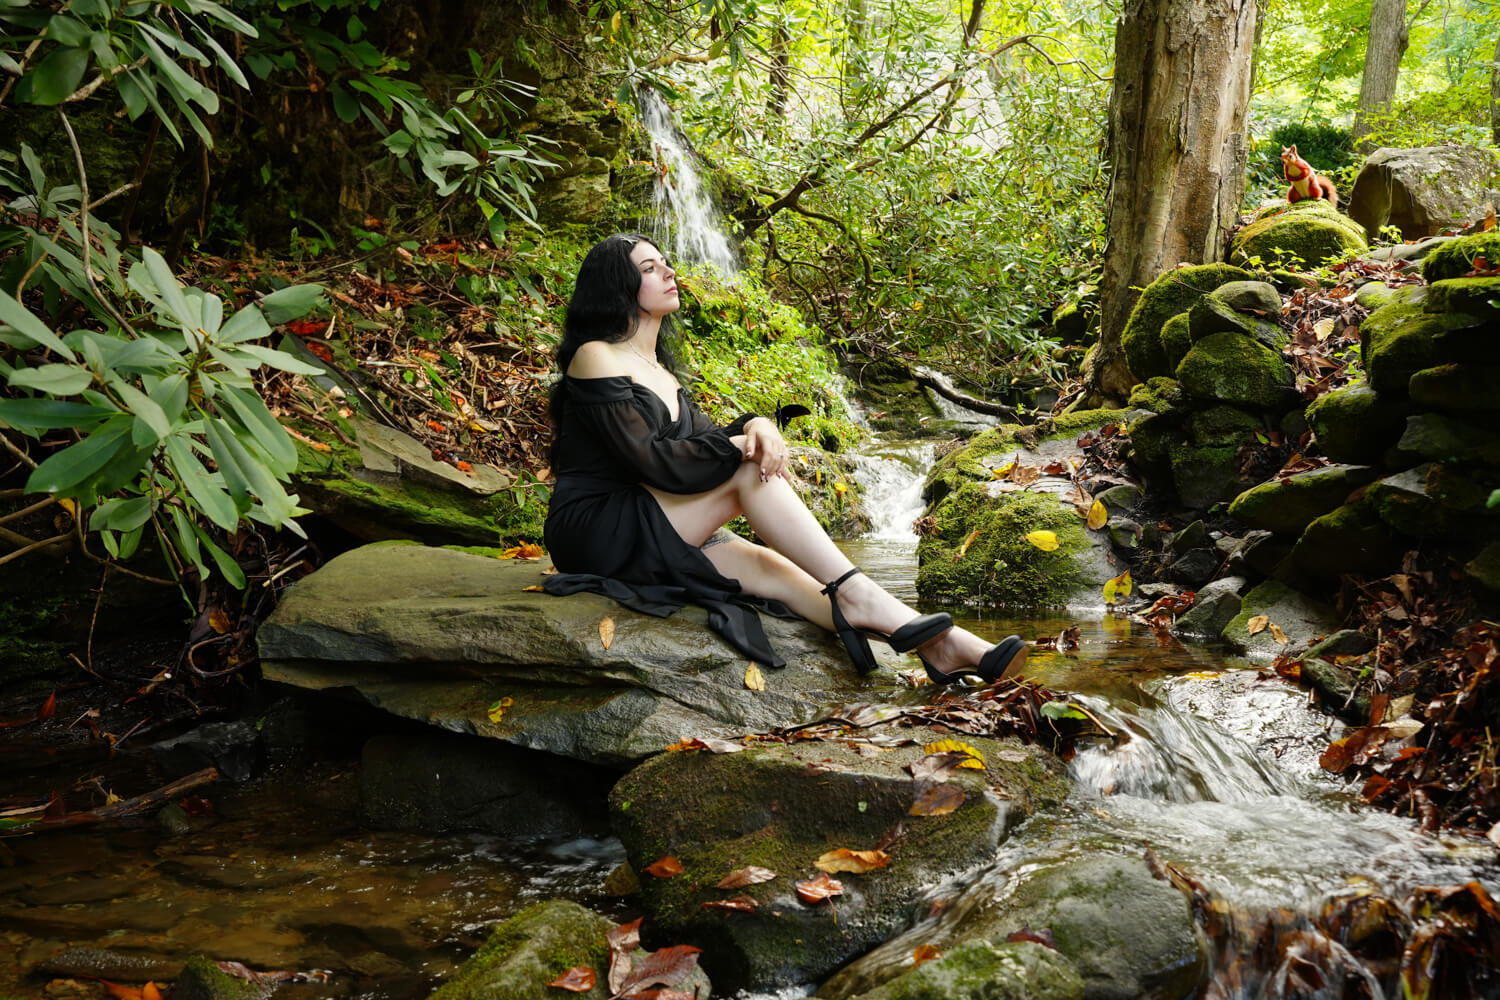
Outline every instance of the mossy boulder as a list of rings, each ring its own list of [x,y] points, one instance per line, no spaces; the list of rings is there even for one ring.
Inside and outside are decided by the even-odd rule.
[[[1371,500],[1366,497],[1353,502],[1344,504],[1312,521],[1296,542],[1289,557],[1292,565],[1308,577],[1321,580],[1335,580],[1344,574],[1383,575],[1395,569],[1406,546],[1392,532]]]
[[[1246,525],[1287,535],[1300,535],[1312,521],[1342,504],[1354,490],[1373,481],[1378,474],[1372,467],[1352,465],[1331,465],[1282,478],[1272,479],[1240,494],[1230,505],[1229,514]]]
[[[1132,422],[1128,427],[1131,450],[1131,461],[1140,470],[1148,475],[1163,472],[1170,469],[1173,451],[1184,443],[1186,439],[1181,416],[1151,413]]]
[[[1215,290],[1210,297],[1223,302],[1235,310],[1275,323],[1281,314],[1282,306],[1281,294],[1272,282],[1263,280],[1228,282]]]
[[[1443,503],[1439,493],[1443,479],[1439,470],[1446,468],[1435,463],[1429,463],[1406,470],[1373,483],[1366,492],[1366,496],[1384,522],[1402,535],[1419,539],[1472,538],[1489,528],[1483,516],[1476,511],[1467,512],[1451,509]]]
[[[1426,297],[1426,285],[1411,285],[1391,286],[1379,281],[1369,281],[1359,287],[1356,293],[1356,304],[1372,312],[1387,305],[1419,303]]]
[[[1278,581],[1270,580],[1262,583],[1244,595],[1240,612],[1224,628],[1220,638],[1253,658],[1272,659],[1288,648],[1304,648],[1337,628],[1338,618],[1333,608]],[[1252,635],[1250,631],[1251,620],[1261,616],[1279,627],[1287,638],[1285,645],[1266,626]]]
[[[1240,446],[1256,432],[1264,429],[1265,423],[1261,417],[1230,405],[1216,405],[1192,413],[1184,420],[1184,429],[1190,442],[1199,446]]]
[[[903,975],[851,1000],[1083,1000],[1086,994],[1084,981],[1070,962],[1054,949],[1029,941],[996,943],[982,940],[962,942],[939,959],[925,962]]]
[[[1375,310],[1360,323],[1361,359],[1372,386],[1378,393],[1394,398],[1405,398],[1410,377],[1416,372],[1433,365],[1437,359],[1431,336],[1443,327],[1443,321],[1425,312],[1420,304],[1396,303]]]
[[[1491,318],[1500,312],[1500,277],[1490,276],[1447,278],[1429,285],[1428,292],[1422,304],[1425,310],[1432,313],[1463,313]]]
[[[1248,280],[1253,276],[1242,268],[1221,264],[1208,264],[1178,268],[1162,274],[1144,290],[1132,311],[1120,336],[1130,371],[1139,379],[1172,374],[1162,347],[1162,328],[1170,317],[1187,311],[1206,293],[1230,281]]]
[[[846,738],[757,745],[736,754],[689,751],[661,754],[626,774],[610,794],[611,821],[637,871],[667,855],[678,859],[686,871],[672,878],[642,875],[642,901],[655,935],[704,947],[702,962],[722,990],[771,988],[820,979],[905,926],[911,909],[937,880],[985,864],[1006,832],[1034,808],[1060,802],[1067,792],[1063,765],[1050,752],[1016,742],[962,736],[983,757],[984,770],[958,769],[949,780],[965,793],[962,804],[946,815],[910,816],[916,785],[906,768],[926,755],[922,747],[952,735],[923,729],[901,729],[898,739],[874,743],[885,751],[866,757]],[[844,893],[831,902],[806,905],[796,895],[794,882],[816,876],[815,861],[834,848],[872,849],[898,825],[905,834],[888,847],[892,863],[867,872],[837,874]],[[768,881],[730,891],[715,886],[728,873],[752,864],[778,873]],[[706,909],[702,904],[744,895],[756,901],[751,913]]]
[[[1170,465],[1174,487],[1181,504],[1193,510],[1207,510],[1216,504],[1230,500],[1244,490],[1251,483],[1239,470],[1237,445],[1215,445],[1199,446],[1183,442],[1170,452]]]
[[[932,944],[947,953],[965,941],[1000,942],[1019,929],[1051,929],[1059,954],[1071,963],[1085,983],[1085,997],[1142,1000],[1173,1000],[1194,994],[1208,970],[1207,950],[1186,896],[1163,878],[1155,876],[1144,859],[1095,853],[1064,859],[1032,859],[1023,871],[1000,872],[966,891],[935,924],[929,922],[881,946],[824,984],[818,995],[826,1000],[843,1000],[864,995],[904,973],[917,944]]]
[[[1191,348],[1193,340],[1191,328],[1191,320],[1192,310],[1174,315],[1163,324],[1160,335],[1162,351],[1168,371],[1174,371]]]
[[[1369,249],[1363,227],[1339,213],[1324,200],[1299,202],[1255,221],[1238,231],[1230,243],[1228,259],[1231,264],[1245,266],[1258,262],[1281,265],[1290,264],[1315,268],[1330,259]]]
[[[1217,333],[1196,342],[1177,369],[1176,377],[1186,391],[1196,397],[1279,414],[1294,405],[1297,397],[1293,372],[1278,353],[1247,337],[1234,333]]]
[[[214,960],[201,955],[194,955],[188,961],[175,980],[172,992],[173,1000],[263,1000],[273,992],[272,985],[252,982],[229,974],[223,971]]]
[[[1356,465],[1371,464],[1379,461],[1404,431],[1406,419],[1412,412],[1411,404],[1399,397],[1380,396],[1369,384],[1361,383],[1334,390],[1318,398],[1306,409],[1306,418],[1324,455],[1335,462]]]
[[[1500,593],[1500,542],[1492,542],[1484,546],[1479,553],[1464,566],[1464,574],[1466,578],[1493,593]]]
[[[1415,372],[1409,382],[1409,394],[1414,403],[1434,409],[1457,410],[1500,410],[1500,365],[1462,365],[1454,363]]]
[[[939,603],[1024,608],[1064,607],[1083,594],[1094,591],[1119,572],[1107,563],[1105,536],[1089,532],[1073,506],[1050,493],[1002,489],[1009,483],[965,483],[932,508],[933,528],[919,541],[916,589],[923,599]],[[1049,552],[1025,537],[1037,531],[1053,532],[1058,545]]]
[[[1280,327],[1276,320],[1279,315],[1279,305],[1269,319],[1247,311],[1242,311],[1220,296],[1220,289],[1199,300],[1188,313],[1190,340],[1195,342],[1213,334],[1227,332],[1237,333],[1254,339],[1271,349],[1279,351],[1288,340],[1288,336]],[[1275,295],[1274,287],[1260,282],[1233,282],[1224,287],[1239,289],[1262,286]],[[1234,296],[1238,300],[1248,300],[1259,303],[1252,293],[1242,293]]]
[[[1399,451],[1434,461],[1449,463],[1477,463],[1489,466],[1500,466],[1500,432],[1491,428],[1442,414],[1434,413],[1422,413],[1408,417],[1406,429],[1397,445]]]
[[[1422,275],[1427,282],[1434,283],[1467,275],[1475,270],[1475,261],[1481,259],[1492,269],[1500,262],[1500,233],[1492,230],[1444,241],[1429,251],[1422,261]]]
[[[1155,376],[1136,385],[1131,391],[1127,404],[1128,409],[1145,409],[1157,414],[1165,414],[1183,411],[1189,407],[1189,401],[1178,382],[1174,379],[1163,376]]]

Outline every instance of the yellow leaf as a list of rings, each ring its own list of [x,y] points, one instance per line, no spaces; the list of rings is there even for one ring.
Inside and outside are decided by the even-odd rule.
[[[491,723],[499,723],[503,717],[506,711],[513,703],[513,699],[509,696],[498,699],[489,706],[487,710],[487,717]]]
[[[1266,629],[1269,623],[1269,617],[1265,615],[1253,616],[1248,620],[1247,625],[1248,634],[1252,636]]]
[[[215,632],[221,635],[229,633],[233,628],[227,614],[221,607],[216,606],[209,611],[208,623]]]
[[[992,479],[1004,479],[1017,465],[1017,460],[1013,459],[1002,466],[992,469]]]
[[[764,691],[766,688],[766,683],[763,675],[759,668],[755,663],[751,662],[747,666],[744,677],[744,683],[747,689],[758,691]]]
[[[1113,605],[1118,601],[1129,597],[1132,590],[1132,580],[1130,571],[1126,570],[1122,574],[1107,581],[1102,588],[1104,601],[1108,605]]]
[[[1222,676],[1222,672],[1205,670],[1206,671],[1192,671],[1178,676],[1188,679],[1195,680],[1205,680],[1217,678]]]
[[[531,560],[537,560],[545,555],[545,550],[540,546],[533,543],[524,543],[518,547],[518,557],[522,559]]]
[[[1268,627],[1274,639],[1278,642],[1284,644],[1288,641],[1287,637],[1281,628],[1274,623],[1270,623]]]
[[[823,854],[813,865],[819,869],[830,874],[845,872],[856,873],[863,873],[886,867],[890,862],[890,856],[881,850],[858,851],[845,848],[840,848]]]
[[[981,529],[973,529],[968,535],[961,544],[955,557],[955,561],[962,559],[972,544],[981,532]]]
[[[1042,551],[1049,552],[1056,550],[1059,546],[1059,542],[1055,532],[1048,530],[1037,530],[1028,533],[1023,537],[1032,545]]]
[[[545,592],[545,588],[540,585],[530,585],[522,588],[523,592]]]
[[[820,467],[815,470],[815,484],[821,487],[822,475],[822,468]]]
[[[68,498],[58,498],[57,503],[65,509],[71,515],[76,516],[76,502]]]
[[[614,639],[616,627],[613,620],[610,616],[606,616],[599,622],[599,633],[602,644],[605,649],[609,649]]]
[[[611,36],[618,35],[621,27],[622,19],[622,12],[618,11],[611,17],[610,28],[610,32]]]
[[[1322,320],[1314,324],[1313,331],[1316,337],[1317,341],[1322,342],[1332,333],[1335,323],[1335,319],[1331,317]]]
[[[924,753],[929,754],[953,752],[966,755],[969,759],[958,765],[960,768],[981,769],[985,767],[982,753],[974,747],[954,739],[945,739],[923,746]]]
[[[833,487],[837,495],[842,495],[847,492],[848,486],[842,482],[834,482]]]
[[[1089,510],[1087,517],[1087,527],[1092,530],[1101,530],[1108,521],[1108,512],[1101,500],[1095,500]]]

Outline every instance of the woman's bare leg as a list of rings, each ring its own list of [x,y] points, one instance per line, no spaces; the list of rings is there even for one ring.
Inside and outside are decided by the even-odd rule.
[[[671,523],[688,544],[700,545],[733,517],[744,512],[752,527],[774,552],[757,554],[755,545],[716,544],[705,549],[705,554],[725,576],[738,580],[745,591],[781,601],[797,613],[827,629],[832,627],[829,601],[820,588],[854,568],[796,494],[791,484],[778,477],[762,483],[756,463],[744,463],[730,480],[711,491],[690,496],[650,490]],[[843,612],[853,625],[888,633],[917,616],[917,612],[859,573],[839,586],[838,595]],[[922,647],[922,654],[940,671],[976,665],[991,645],[964,629],[954,627]]]

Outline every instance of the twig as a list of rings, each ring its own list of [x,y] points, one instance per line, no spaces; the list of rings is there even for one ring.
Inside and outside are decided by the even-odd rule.
[[[12,443],[6,435],[0,433],[0,445],[3,445],[14,455],[33,470],[37,468],[37,463],[25,452]],[[17,491],[16,495],[26,495],[21,491]]]
[[[63,103],[70,103],[80,101],[89,97],[105,83],[122,73],[141,68],[149,61],[149,54],[143,54],[133,63],[120,65],[98,74],[95,79],[76,90],[65,99]]]
[[[217,769],[210,766],[155,790],[96,810],[68,814],[52,819],[41,819],[28,829],[47,829],[90,824],[139,813],[155,805],[166,802],[183,793],[216,781],[219,776]]]
[[[29,61],[46,37],[48,29],[44,27],[33,42],[27,48],[20,61],[18,69],[13,77],[7,81],[4,89],[0,91],[0,105],[3,105],[17,82],[24,74]]]
[[[51,504],[56,502],[55,498],[50,497],[22,509],[0,517],[0,524],[4,524],[14,520],[20,519],[27,515],[42,509]]]
[[[133,339],[138,339],[139,335],[131,325],[107,298],[101,294],[94,276],[92,264],[93,249],[88,227],[90,199],[88,193],[87,177],[82,153],[69,119],[60,107],[58,113],[73,150],[81,194],[79,216],[82,240],[82,251],[85,279],[94,296],[129,335]]]
[[[68,534],[63,534],[32,543],[0,557],[0,565],[16,560],[34,551],[51,546],[68,538]]]

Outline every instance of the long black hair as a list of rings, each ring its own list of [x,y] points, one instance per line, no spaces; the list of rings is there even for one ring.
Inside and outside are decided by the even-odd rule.
[[[616,233],[605,238],[588,251],[580,265],[572,295],[567,306],[562,339],[556,353],[559,375],[565,374],[581,345],[595,339],[616,344],[633,336],[639,324],[641,273],[629,256],[640,242],[655,245],[654,241],[640,233]],[[665,345],[671,330],[669,315],[663,319],[656,346],[656,359],[668,369],[675,368],[675,360]],[[555,434],[560,425],[565,401],[564,384],[560,377],[550,395],[550,412]]]

